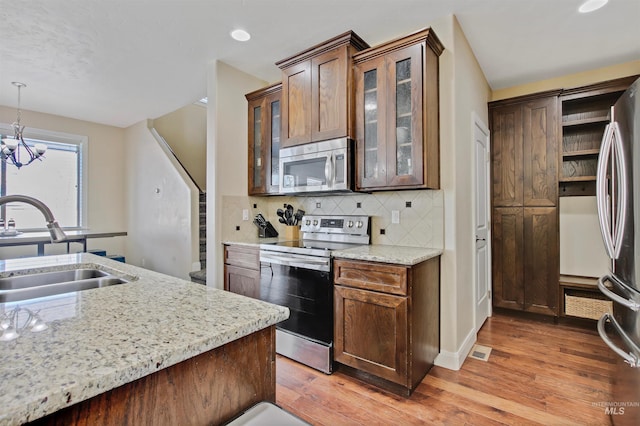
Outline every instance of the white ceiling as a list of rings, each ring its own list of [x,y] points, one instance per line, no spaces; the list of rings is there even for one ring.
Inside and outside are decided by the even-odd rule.
[[[156,118],[206,96],[207,63],[217,59],[272,83],[280,79],[275,62],[351,28],[371,45],[418,30],[448,15],[456,15],[491,87],[497,89],[609,65],[640,59],[640,0],[612,0],[601,10],[584,16],[576,11],[583,0],[193,0],[0,0],[0,105],[17,107],[17,90],[10,82],[20,81],[29,85],[22,93],[22,108],[122,127],[150,118]],[[228,33],[238,26],[252,33],[252,39],[245,44],[232,40]]]

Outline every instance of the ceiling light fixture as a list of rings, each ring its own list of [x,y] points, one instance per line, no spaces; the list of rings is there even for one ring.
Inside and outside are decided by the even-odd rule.
[[[608,0],[587,0],[579,7],[578,11],[581,13],[588,13],[597,10],[601,8],[608,3]]]
[[[17,119],[12,125],[14,132],[14,136],[2,138],[0,146],[0,158],[5,162],[15,165],[18,169],[33,162],[36,159],[42,160],[42,156],[46,151],[47,147],[43,144],[36,144],[32,147],[28,146],[25,142],[22,135],[25,126],[21,126],[20,119],[21,121],[21,89],[27,85],[19,82],[12,82],[12,84],[18,88],[18,100]],[[25,164],[21,160],[21,151],[25,151],[29,157]]]
[[[234,30],[230,33],[232,38],[238,41],[248,41],[251,37],[251,35],[246,31],[241,29],[238,29]]]

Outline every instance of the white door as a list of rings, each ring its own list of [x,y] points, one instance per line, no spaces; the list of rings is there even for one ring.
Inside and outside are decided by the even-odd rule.
[[[489,160],[489,132],[486,126],[477,115],[473,113],[473,133],[475,152],[475,212],[474,217],[475,231],[475,328],[477,333],[491,312],[491,268],[490,245],[490,215],[489,192]]]

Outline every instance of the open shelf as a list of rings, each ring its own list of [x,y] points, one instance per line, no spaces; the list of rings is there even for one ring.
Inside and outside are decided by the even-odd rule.
[[[596,180],[596,176],[574,176],[570,177],[561,177],[558,182],[583,182],[594,181]]]
[[[599,149],[586,149],[584,150],[563,152],[562,156],[565,157],[579,157],[596,155],[596,157],[599,153]]]
[[[611,108],[632,80],[621,79],[580,88],[566,90],[560,97],[561,105],[561,119],[562,141],[559,182],[560,196],[591,196],[595,195],[596,170],[601,143],[606,126],[610,122]]]
[[[598,116],[594,117],[579,119],[575,119],[564,121],[562,122],[562,126],[565,127],[579,126],[597,124],[607,124],[610,120],[608,116]]]

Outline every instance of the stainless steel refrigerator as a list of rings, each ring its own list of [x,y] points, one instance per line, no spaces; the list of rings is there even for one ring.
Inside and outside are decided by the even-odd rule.
[[[603,409],[610,414],[613,425],[640,425],[640,138],[640,78],[620,97],[611,110],[611,120],[605,130],[598,162],[597,189],[597,200],[599,220],[606,251],[611,259],[610,273],[600,278],[598,285],[600,291],[613,301],[613,312],[604,314],[600,319],[597,326],[600,336],[617,355],[618,360],[613,381],[613,396],[611,401],[601,401]]]

